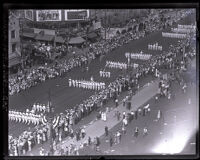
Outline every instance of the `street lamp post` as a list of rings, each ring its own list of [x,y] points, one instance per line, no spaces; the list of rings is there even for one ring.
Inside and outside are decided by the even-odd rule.
[[[53,144],[53,140],[52,131],[53,127],[54,113],[54,107],[52,106],[51,97],[50,89],[49,88],[48,97],[48,107],[47,107],[48,109],[46,113],[47,124],[49,125],[50,137],[49,136],[50,143],[50,147],[49,154],[52,155],[54,154]]]
[[[105,39],[106,41],[106,37],[107,27],[107,10],[105,10]]]
[[[24,70],[24,57],[23,44],[22,35],[23,37],[23,25],[22,18],[19,18],[20,34],[21,32],[20,42],[20,46],[22,61],[22,70]]]

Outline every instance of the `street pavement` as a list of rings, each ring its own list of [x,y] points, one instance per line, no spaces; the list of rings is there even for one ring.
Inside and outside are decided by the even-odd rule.
[[[156,103],[154,97],[145,103],[151,104],[150,105],[151,110],[149,115],[144,116],[140,116],[137,120],[133,120],[126,129],[126,135],[122,134],[122,138],[120,144],[114,144],[111,148],[109,142],[109,137],[110,136],[121,130],[121,125],[120,123],[115,126],[109,131],[109,135],[107,138],[104,133],[104,135],[100,137],[100,151],[95,151],[93,145],[84,148],[79,150],[79,155],[148,155],[179,154],[183,155],[185,154],[194,155],[196,152],[195,148],[196,140],[196,134],[198,123],[198,104],[195,90],[196,86],[192,85],[188,86],[187,92],[184,95],[178,83],[174,82],[172,85],[172,94],[176,95],[174,100],[169,100],[165,98],[161,98]],[[159,122],[156,118],[157,117],[158,110],[161,110],[163,117]],[[139,129],[139,135],[137,138],[133,136],[136,125]],[[143,130],[144,126],[148,128],[148,135],[143,137]],[[191,104],[188,104],[189,97],[191,100]]]
[[[110,112],[107,113],[107,117],[106,121],[100,120],[96,120],[96,121],[91,123],[85,128],[86,132],[86,134],[85,138],[81,139],[80,141],[76,141],[74,136],[74,139],[67,139],[67,140],[62,142],[64,146],[68,146],[71,144],[75,144],[73,145],[79,146],[88,140],[88,137],[91,137],[92,141],[95,137],[99,137],[103,135],[105,126],[107,126],[109,130],[110,129],[114,127],[114,126],[121,122],[122,118],[122,115],[119,121],[117,119],[115,116],[116,111],[118,111],[121,113],[123,113],[125,111],[127,113],[132,111],[127,110],[127,108],[122,105],[124,104],[120,103],[120,104],[117,108],[113,108]],[[139,107],[142,105],[156,94],[158,90],[158,81],[153,82],[148,85],[150,86],[146,86],[135,95],[132,97],[131,102],[132,106],[133,106],[131,110],[135,111]]]
[[[56,113],[63,112],[66,108],[71,108],[75,105],[81,103],[85,99],[87,99],[90,95],[94,94],[94,91],[83,90],[76,88],[69,88],[67,84],[69,77],[78,79],[81,78],[89,79],[92,75],[95,79],[93,80],[102,81],[106,80],[100,77],[99,76],[99,69],[104,68],[106,60],[126,62],[125,55],[124,57],[125,52],[136,52],[142,50],[144,51],[144,53],[160,54],[160,52],[154,51],[147,51],[147,47],[148,43],[152,43],[156,41],[163,46],[164,51],[167,51],[170,44],[175,44],[177,41],[177,39],[163,38],[161,36],[161,31],[157,32],[151,34],[146,37],[131,42],[116,49],[109,53],[100,61],[96,59],[92,61],[89,67],[90,69],[88,73],[83,73],[81,69],[77,68],[61,77],[56,78],[51,80],[47,80],[47,81],[20,93],[9,97],[9,105],[10,109],[15,109],[25,111],[26,107],[30,109],[33,103],[36,102],[45,103],[46,105],[47,99],[47,92],[50,87],[52,94],[52,101],[56,108]],[[29,127],[22,124],[11,123],[9,121],[9,130],[11,134],[17,135],[24,130]],[[112,70],[112,76],[107,82],[107,84],[115,79],[119,74],[119,70]],[[183,22],[178,24],[188,24],[187,21],[181,21]],[[145,63],[144,61],[140,63]],[[139,62],[133,61],[137,63]]]

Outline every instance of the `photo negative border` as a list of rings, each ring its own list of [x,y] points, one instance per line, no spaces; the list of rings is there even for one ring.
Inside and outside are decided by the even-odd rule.
[[[55,159],[59,160],[68,159],[173,159],[197,159],[199,156],[199,130],[196,134],[196,151],[197,151],[196,155],[130,155],[115,155],[111,156],[107,155],[93,156],[39,156],[22,156],[14,157],[8,156],[8,53],[8,12],[9,9],[67,9],[73,8],[80,9],[78,8],[92,9],[134,9],[157,8],[192,8],[196,9],[197,26],[199,26],[199,3],[190,1],[189,3],[149,3],[135,3],[93,3],[88,3],[83,2],[75,3],[71,3],[67,4],[67,2],[58,4],[59,3],[53,4],[48,4],[51,2],[44,2],[44,1],[37,4],[5,3],[3,5],[3,14],[2,18],[3,24],[3,32],[2,36],[3,44],[2,48],[3,52],[3,61],[2,65],[3,71],[3,103],[2,107],[3,113],[2,111],[3,125],[2,129],[3,131],[3,159],[13,160],[22,159],[26,160],[33,159],[46,159],[51,160]],[[199,86],[199,46],[199,32],[197,29],[197,39],[196,43],[197,49],[196,55],[197,73],[197,86]],[[199,91],[197,88],[197,96],[199,95]],[[199,110],[198,112],[198,120],[199,118]],[[197,127],[199,128],[199,123]],[[198,102],[199,105],[199,100]]]

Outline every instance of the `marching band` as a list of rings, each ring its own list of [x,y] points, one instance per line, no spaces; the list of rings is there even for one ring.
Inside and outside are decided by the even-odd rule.
[[[149,60],[150,59],[152,55],[150,54],[143,54],[142,50],[140,53],[127,53],[129,52],[125,53],[126,58],[136,59],[141,60]]]
[[[99,74],[100,72],[100,77],[104,77],[102,78],[106,77],[104,78],[110,78],[111,73],[109,72],[101,71],[102,70],[100,70]]]
[[[105,83],[103,82],[85,81],[87,80],[75,80],[69,79],[69,87],[76,87],[86,89],[94,90],[98,90],[105,89]]]
[[[128,67],[126,63],[115,62],[111,61],[106,61],[106,67],[111,68],[119,69],[117,68],[122,69],[127,69]]]
[[[148,44],[148,50],[151,50],[162,51],[162,46],[160,44],[159,46],[157,42],[154,44]]]
[[[170,33],[168,32],[162,32],[162,37],[175,38],[183,39],[186,38],[186,34]]]
[[[41,120],[41,116],[40,114],[36,114],[29,112],[12,111],[11,111],[9,111],[9,120],[21,123],[24,123],[28,125],[32,123],[32,124],[37,125],[39,124]]]

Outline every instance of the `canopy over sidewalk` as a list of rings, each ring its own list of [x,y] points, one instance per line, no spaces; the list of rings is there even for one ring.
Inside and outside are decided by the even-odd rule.
[[[21,63],[21,60],[20,55],[19,55],[16,53],[15,53],[10,56],[9,57],[9,63],[8,67],[11,68],[11,67]]]
[[[31,38],[35,38],[36,36],[36,34],[34,33],[28,33],[24,32],[22,35],[22,37]]]
[[[69,44],[80,44],[86,41],[81,37],[74,37],[76,38],[71,38],[69,42]]]
[[[50,35],[46,35],[38,34],[35,38],[36,40],[45,41],[53,41],[54,37],[55,36]]]
[[[56,36],[55,38],[55,42],[58,43],[64,43],[65,42],[63,38],[60,36]]]
[[[92,32],[88,34],[88,38],[91,39],[93,39],[97,37],[97,34],[94,32]]]

